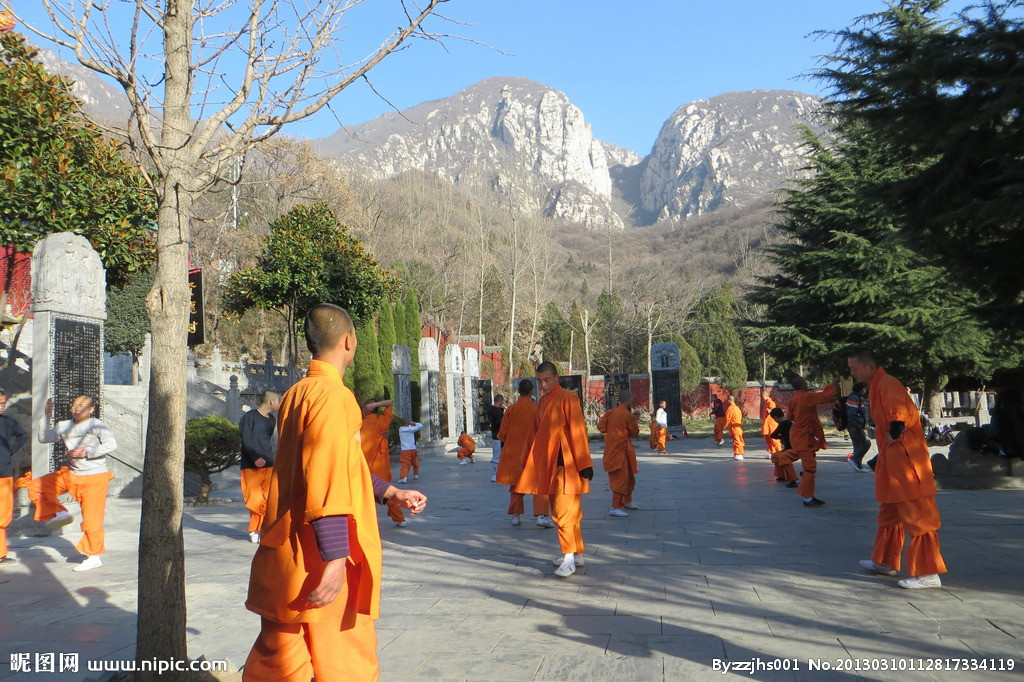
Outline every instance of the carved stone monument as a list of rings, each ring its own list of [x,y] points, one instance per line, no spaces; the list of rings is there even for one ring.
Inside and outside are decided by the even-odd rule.
[[[682,425],[681,411],[680,380],[679,372],[680,364],[678,344],[668,342],[651,345],[651,356],[652,383],[654,404],[651,408],[653,412],[662,400],[667,401],[666,409],[669,427]]]
[[[560,375],[558,378],[559,385],[569,391],[575,394],[579,400],[582,409],[585,404],[583,393],[584,389],[583,375]]]
[[[618,398],[621,391],[630,390],[630,385],[629,374],[610,374],[605,376],[604,393],[605,391],[605,410],[611,410],[618,406],[619,402]],[[634,404],[638,401],[634,400]]]
[[[99,257],[84,237],[70,233],[59,233],[47,237],[36,244],[31,261],[33,329],[32,399],[32,434],[44,415],[45,402],[52,397],[54,417],[59,420],[70,418],[69,407],[76,396],[86,395],[95,400],[94,416],[101,417],[102,401],[102,377],[103,323],[106,318],[105,273]],[[32,438],[32,475],[38,478],[68,463],[63,443],[43,444]]]
[[[440,368],[438,347],[435,339],[431,337],[424,337],[419,342],[419,358],[421,402],[421,422],[424,426],[420,433],[422,441],[438,441],[441,437],[440,406]]]
[[[394,390],[394,413],[406,419],[412,419],[411,374],[411,360],[409,348],[403,345],[393,345],[391,359]]]
[[[476,399],[475,382],[479,380],[480,372],[478,351],[474,348],[465,348],[464,353],[463,376],[464,388],[465,429],[470,436],[478,432],[476,413]]]
[[[445,347],[445,366],[447,397],[447,438],[456,440],[465,428],[465,407],[463,375],[463,360],[462,349],[456,344],[450,344]]]

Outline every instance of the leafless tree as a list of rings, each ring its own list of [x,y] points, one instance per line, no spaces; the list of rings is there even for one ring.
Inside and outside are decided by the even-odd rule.
[[[153,188],[158,200],[157,262],[155,282],[147,300],[153,337],[149,430],[147,434],[139,555],[138,660],[186,658],[184,568],[182,520],[188,294],[187,271],[191,223],[196,199],[225,176],[225,170],[256,144],[272,137],[285,125],[314,115],[353,82],[365,78],[372,68],[414,38],[440,39],[439,35],[426,33],[422,25],[444,0],[423,0],[420,7],[401,0],[402,26],[363,59],[344,62],[338,53],[347,12],[362,0],[250,0],[243,9],[231,0],[39,0],[49,15],[49,26],[27,24],[34,33],[73,52],[81,64],[114,80],[124,89],[132,110],[128,143],[153,172]],[[167,679],[183,680],[184,672],[167,674]],[[139,678],[155,679],[156,672]]]

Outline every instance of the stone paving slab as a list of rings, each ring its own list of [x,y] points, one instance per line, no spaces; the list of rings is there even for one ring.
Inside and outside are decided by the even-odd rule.
[[[770,463],[753,450],[742,463],[706,441],[671,441],[666,457],[641,452],[636,501],[642,508],[623,520],[606,516],[611,495],[599,465],[592,493],[584,497],[586,565],[568,579],[555,578],[551,561],[558,553],[555,530],[539,528],[529,516],[513,528],[505,514],[507,489],[490,483],[489,449],[479,448],[481,463],[460,468],[452,454],[425,458],[418,487],[430,497],[427,510],[400,529],[380,514],[385,564],[378,638],[383,680],[601,681],[628,682],[707,680],[1021,680],[1024,661],[1024,490],[939,491],[938,500],[944,525],[939,534],[950,571],[941,590],[906,591],[895,586],[895,579],[865,574],[856,563],[870,554],[876,513],[872,477],[849,470],[843,447],[819,455],[818,495],[829,503],[818,509],[804,508],[796,494],[772,480]],[[99,680],[103,674],[11,673],[9,653],[78,653],[81,660],[130,660],[134,654],[138,500],[108,500],[107,545],[103,568],[75,574],[77,524],[54,538],[10,538],[18,563],[0,568],[0,680]],[[190,654],[242,665],[258,629],[258,618],[243,608],[253,547],[246,538],[247,513],[238,498],[237,475],[223,474],[216,495],[234,503],[186,510],[187,637]],[[880,670],[871,665],[915,665],[926,659],[977,661],[1013,658],[1015,671]],[[821,660],[847,669],[811,670],[809,660]],[[762,669],[789,660],[789,669]]]

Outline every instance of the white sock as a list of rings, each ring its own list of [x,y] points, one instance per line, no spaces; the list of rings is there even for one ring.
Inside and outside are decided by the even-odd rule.
[[[811,497],[813,498],[804,498],[802,499],[806,502],[810,502],[815,498]]]
[[[574,553],[566,553],[563,558],[563,562],[571,560],[574,562]]]

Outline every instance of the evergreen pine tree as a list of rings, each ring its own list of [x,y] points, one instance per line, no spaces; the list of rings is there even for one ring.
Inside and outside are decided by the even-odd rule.
[[[369,317],[357,327],[357,346],[352,366],[345,373],[346,384],[353,390],[360,404],[368,400],[379,399],[383,397],[383,382],[381,373],[378,346],[378,341],[373,318]]]
[[[392,352],[392,346],[397,343],[392,309],[390,305],[386,305],[381,308],[378,321],[379,327],[377,338],[377,345],[379,349],[379,365],[385,399],[393,399]]]
[[[418,423],[421,419],[421,395],[419,357],[418,351],[419,347],[419,342],[422,337],[422,324],[417,294],[410,288],[405,297],[405,313],[404,317],[405,325],[405,340],[410,350],[412,419]]]
[[[723,386],[729,389],[739,389],[745,386],[747,379],[747,370],[743,354],[742,341],[736,326],[735,298],[729,283],[724,283],[701,298],[696,305],[693,316],[693,327],[686,337],[697,356],[705,376],[720,377]]]

